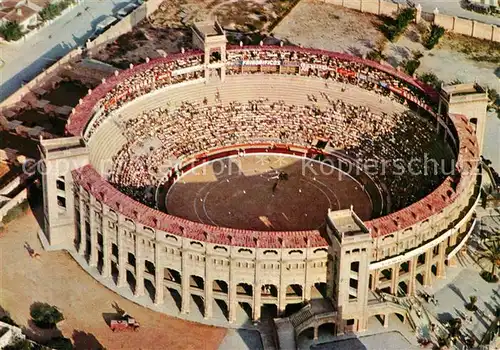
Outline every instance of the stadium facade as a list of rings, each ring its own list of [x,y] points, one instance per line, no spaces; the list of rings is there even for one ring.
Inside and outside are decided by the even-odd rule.
[[[465,243],[474,221],[474,208],[478,201],[480,181],[479,160],[485,125],[487,94],[477,85],[461,85],[443,88],[440,93],[388,66],[348,55],[297,47],[269,46],[227,46],[224,31],[217,25],[202,23],[193,27],[193,45],[199,50],[157,59],[115,74],[86,96],[74,110],[67,124],[67,138],[41,140],[40,150],[43,164],[44,226],[41,238],[53,249],[66,249],[76,251],[105,278],[112,279],[118,288],[131,288],[137,297],[150,293],[155,304],[164,304],[165,293],[176,289],[181,298],[181,312],[189,313],[192,294],[204,300],[204,317],[210,319],[213,314],[213,299],[227,303],[229,322],[235,321],[240,304],[248,305],[254,320],[259,320],[263,305],[272,305],[282,316],[290,305],[304,305],[321,293],[329,306],[316,317],[310,317],[313,311],[303,309],[289,319],[297,335],[309,326],[315,329],[324,322],[333,322],[337,333],[366,330],[368,318],[375,315],[387,316],[392,313],[406,314],[404,307],[370,300],[370,291],[380,291],[395,295],[415,293],[417,283],[432,285],[434,278],[445,278],[445,266],[455,264],[455,255]],[[437,129],[436,138],[445,139],[453,150],[456,160],[455,172],[423,198],[404,208],[363,222],[352,208],[328,212],[324,229],[294,232],[256,231],[210,226],[176,217],[137,202],[111,185],[105,177],[110,161],[125,141],[120,130],[120,119],[150,109],[188,99],[200,101],[204,96],[198,92],[210,88],[215,80],[219,87],[236,79],[263,77],[268,85],[282,80],[302,94],[309,92],[299,80],[335,84],[320,77],[303,77],[310,71],[320,72],[334,69],[337,74],[349,76],[350,82],[366,79],[369,74],[392,77],[379,84],[402,101],[433,117]],[[224,152],[234,154],[256,147],[268,152],[280,151],[309,156],[309,152],[326,152],[313,147],[260,142],[246,144],[225,145]],[[146,76],[153,71],[150,88],[135,91],[128,97],[114,95],[135,76]],[[330,57],[330,65],[274,58],[284,52],[303,57]],[[259,91],[255,86],[233,91],[234,96],[241,92],[246,98]],[[199,154],[182,158],[182,167],[199,160]],[[205,150],[204,158],[221,150]],[[349,70],[353,65],[363,69],[362,73]],[[249,53],[259,53],[256,58],[247,58]]]

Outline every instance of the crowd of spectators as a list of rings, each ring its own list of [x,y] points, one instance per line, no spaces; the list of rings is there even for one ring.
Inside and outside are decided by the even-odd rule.
[[[122,131],[128,141],[114,159],[114,166],[108,179],[122,191],[145,204],[154,205],[154,189],[169,170],[165,165],[165,159],[178,159],[213,148],[235,144],[262,142],[277,142],[312,147],[319,138],[329,145],[364,166],[369,159],[371,168],[388,189],[392,210],[400,209],[428,194],[444,178],[442,167],[436,171],[415,174],[423,169],[425,161],[436,159],[450,163],[451,152],[443,143],[435,143],[435,125],[409,112],[390,115],[373,113],[369,108],[350,105],[338,100],[329,100],[328,108],[321,109],[314,103],[298,106],[286,105],[281,101],[260,100],[237,103],[207,105],[206,100],[195,104],[185,103],[175,109],[158,108],[124,122]],[[241,48],[227,51],[227,74],[277,73],[315,76],[324,79],[327,86],[329,81],[358,86],[378,94],[386,95],[403,103],[412,102],[431,112],[432,100],[420,87],[409,83],[396,72],[391,72],[346,55],[330,54],[323,51],[292,49]],[[203,54],[189,53],[172,60],[151,61],[139,69],[120,73],[121,80],[97,100],[95,95],[94,119],[86,131],[87,138],[120,106],[141,96],[168,85],[203,77]],[[411,171],[407,168],[411,159]],[[153,146],[148,146],[154,138]],[[328,99],[327,94],[320,97]]]
[[[243,49],[239,50],[228,50],[227,55],[227,73],[231,74],[275,72],[277,70],[269,70],[257,69],[258,66],[268,66],[283,67],[283,72],[319,77],[328,81],[334,81],[358,86],[380,94],[389,95],[402,100],[401,96],[429,109],[432,102],[426,94],[418,88],[391,74],[347,57],[337,57],[324,52],[311,50],[305,51],[267,49]],[[138,97],[169,85],[202,77],[203,54],[189,54],[171,61],[156,63],[152,61],[148,63],[149,68],[144,68],[119,82],[96,103],[94,113],[98,115],[93,122],[86,134],[90,137],[94,130],[115,110]],[[173,75],[172,72],[198,66],[198,70]]]
[[[203,102],[195,103],[184,103],[177,109],[158,108],[128,120],[122,126],[124,136],[128,140],[112,161],[114,166],[110,174],[109,181],[130,196],[148,205],[154,205],[153,190],[171,169],[167,160],[181,159],[210,149],[237,144],[271,142],[313,147],[321,140],[337,151],[345,152],[346,156],[359,163],[385,184],[391,196],[392,210],[400,209],[428,194],[444,177],[441,172],[415,174],[415,170],[422,171],[425,159],[449,159],[451,152],[447,153],[443,142],[436,145],[434,125],[410,112],[389,115],[373,113],[368,107],[350,105],[341,100],[332,100],[325,94],[319,98],[327,99],[327,108],[320,108],[315,104],[298,106],[285,104],[281,101],[255,100],[244,103],[236,103],[208,105]],[[411,159],[411,173],[408,166]]]

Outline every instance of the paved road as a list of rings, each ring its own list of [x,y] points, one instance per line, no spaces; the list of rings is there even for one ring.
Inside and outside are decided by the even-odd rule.
[[[64,55],[75,47],[84,45],[87,39],[93,32],[97,23],[106,16],[115,13],[132,0],[88,0],[78,5],[69,12],[55,20],[52,24],[45,27],[35,34],[27,39],[15,44],[0,44],[0,60],[6,64],[0,70],[0,101],[7,97],[20,87],[23,81],[29,81],[48,65]]]

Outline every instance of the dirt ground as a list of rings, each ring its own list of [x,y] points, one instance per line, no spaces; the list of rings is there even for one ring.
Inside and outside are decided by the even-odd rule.
[[[153,58],[160,57],[164,52],[168,54],[180,51],[182,47],[187,49],[191,48],[192,35],[190,27],[194,22],[216,17],[223,27],[227,30],[229,40],[236,43],[242,40],[250,41],[253,39],[245,36],[255,31],[264,31],[282,15],[291,6],[292,0],[184,0],[180,1],[172,0],[166,0],[160,6],[158,10],[151,15],[149,19],[142,22],[130,32],[119,37],[115,42],[106,45],[93,55],[96,59],[107,62],[121,68],[127,68],[130,63],[139,63],[144,62],[146,57]]]
[[[247,155],[240,158],[223,158],[203,165],[186,174],[174,184],[167,197],[167,208],[169,213],[195,221],[218,226],[244,229],[289,231],[318,229],[323,225],[329,208],[333,210],[348,209],[352,203],[362,220],[368,220],[371,216],[372,208],[370,197],[354,179],[329,166],[321,163],[289,156],[271,155],[267,156],[257,155]],[[276,182],[280,172],[286,173],[287,179]]]
[[[77,349],[145,349],[216,350],[227,332],[224,329],[188,322],[161,314],[137,305],[121,297],[102,286],[78,266],[68,253],[60,251],[54,252],[43,251],[37,237],[38,224],[34,216],[30,212],[6,226],[0,234],[1,249],[0,254],[0,312],[8,312],[15,322],[24,328],[31,339],[42,341],[60,332],[58,330],[42,331],[32,324],[29,313],[30,305],[35,302],[45,302],[58,306],[66,319],[57,325],[64,337],[72,339]],[[142,328],[137,332],[112,333],[105,320],[116,314],[113,303],[117,304],[140,322]],[[42,256],[38,259],[32,259],[24,247],[25,241]]]
[[[438,78],[446,83],[457,82],[472,82],[476,81],[500,91],[500,45],[460,35],[446,34],[432,51],[425,49],[421,42],[421,25],[410,25],[404,35],[395,43],[388,42],[378,28],[382,22],[377,16],[343,8],[338,6],[323,3],[316,0],[302,0],[276,28],[273,32],[274,36],[283,40],[287,40],[292,44],[343,52],[358,56],[368,53],[374,49],[385,46],[384,53],[387,62],[395,67],[412,58],[414,51],[421,51],[423,55],[417,74],[432,72],[436,74]]]
[[[284,40],[288,40],[291,44],[317,48],[340,52],[345,52],[359,56],[372,50],[376,46],[377,41],[385,39],[383,35],[377,28],[383,22],[375,16],[312,0],[302,0],[278,26],[273,31],[274,36]]]

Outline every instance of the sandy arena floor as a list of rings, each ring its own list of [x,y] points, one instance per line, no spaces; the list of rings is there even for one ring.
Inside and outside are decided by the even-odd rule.
[[[318,162],[291,156],[277,155],[247,155],[243,157],[224,158],[202,165],[187,173],[173,185],[167,196],[167,211],[171,214],[183,217],[187,219],[217,226],[259,230],[305,230],[316,229],[324,224],[328,207],[333,210],[349,208],[352,203],[363,220],[370,218],[372,210],[371,198],[354,179],[336,169]],[[273,187],[281,170],[288,175],[288,180],[281,180],[273,192]]]
[[[161,314],[139,306],[121,297],[102,286],[80,268],[74,260],[65,252],[43,252],[37,237],[38,224],[31,212],[9,224],[0,235],[0,314],[5,309],[20,326],[26,327],[26,333],[33,339],[44,340],[58,332],[40,330],[30,322],[29,309],[32,302],[47,302],[60,308],[65,318],[58,326],[63,335],[73,341],[78,349],[127,349],[136,350],[140,349],[183,350],[217,349],[226,333],[225,329],[206,326],[181,320]],[[104,320],[117,313],[111,305],[115,302],[141,323],[141,329],[137,332],[112,333]],[[32,259],[24,247],[25,242],[42,255],[39,259]]]

